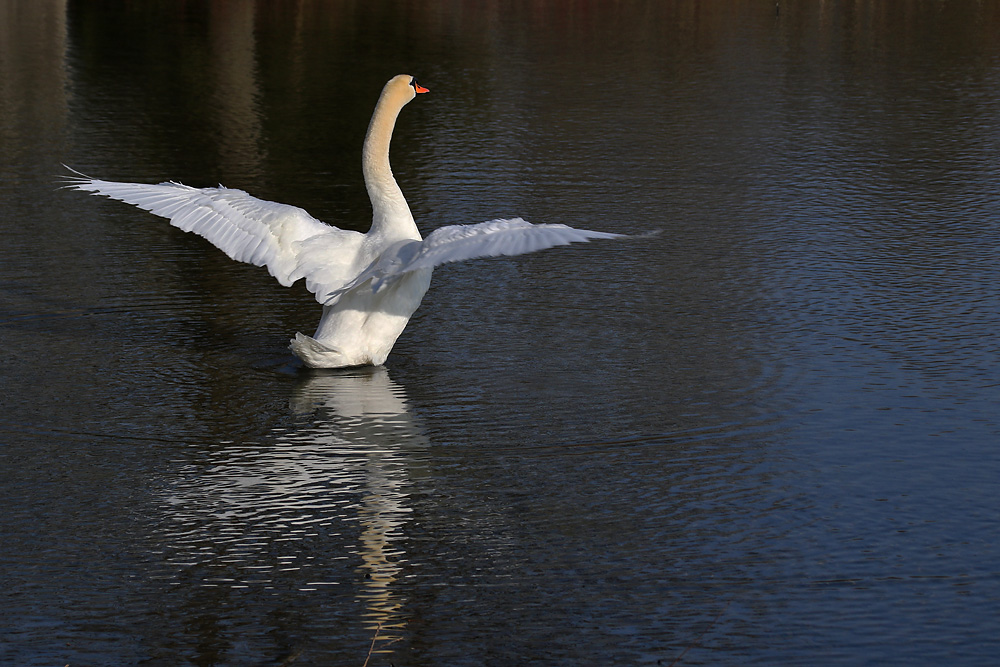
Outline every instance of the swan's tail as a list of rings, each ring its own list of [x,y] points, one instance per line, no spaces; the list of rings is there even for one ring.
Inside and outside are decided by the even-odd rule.
[[[290,342],[290,349],[310,367],[315,368],[335,368],[355,365],[338,349],[327,345],[310,336],[298,332]]]

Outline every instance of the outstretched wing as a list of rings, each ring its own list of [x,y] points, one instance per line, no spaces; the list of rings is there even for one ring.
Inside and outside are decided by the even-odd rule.
[[[576,242],[584,242],[593,239],[606,239],[619,238],[624,235],[578,229],[560,224],[532,224],[520,218],[506,220],[500,219],[473,225],[457,225],[441,227],[430,234],[421,244],[420,250],[405,264],[404,272],[433,267],[446,263],[490,256],[518,255]]]
[[[457,225],[441,227],[430,234],[422,241],[403,241],[392,247],[354,279],[340,288],[324,294],[317,293],[317,300],[331,306],[341,295],[370,281],[372,289],[376,292],[391,284],[405,274],[422,269],[428,269],[447,263],[483,257],[524,254],[561,245],[598,239],[620,238],[625,235],[577,229],[561,224],[533,224],[518,218],[508,220],[500,219],[473,225]]]
[[[104,181],[80,175],[67,178],[69,188],[102,195],[131,204],[168,219],[173,226],[202,236],[235,260],[263,266],[283,285],[287,286],[305,276],[309,290],[316,292],[337,289],[356,275],[358,268],[354,264],[362,237],[358,232],[341,230],[314,219],[301,208],[257,199],[240,190],[224,188],[195,188],[172,182],[157,185]],[[321,247],[330,260],[320,264],[310,257]]]

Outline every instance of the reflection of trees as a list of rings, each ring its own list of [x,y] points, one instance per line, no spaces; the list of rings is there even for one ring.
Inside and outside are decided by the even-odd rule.
[[[39,0],[25,3],[14,0],[0,0],[0,143],[5,153],[5,162],[29,164],[43,146],[38,145],[39,140],[59,140],[66,121],[67,101],[67,83],[64,63],[67,39],[65,13],[67,0]]]
[[[214,123],[218,131],[218,154],[221,165],[220,172],[224,174],[259,174],[262,160],[260,111],[258,107],[259,91],[256,60],[255,27],[255,2],[212,3],[210,18],[211,73],[213,78],[212,104],[210,108],[214,111]]]

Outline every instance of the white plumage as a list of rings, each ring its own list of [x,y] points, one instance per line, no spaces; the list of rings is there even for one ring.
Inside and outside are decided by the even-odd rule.
[[[91,192],[129,203],[170,220],[171,225],[204,237],[235,260],[263,266],[285,287],[302,278],[324,308],[320,323],[313,337],[298,333],[290,346],[310,367],[340,367],[383,363],[429,286],[433,266],[480,257],[521,254],[565,244],[622,235],[576,229],[560,224],[533,225],[520,218],[438,228],[422,240],[389,166],[388,149],[398,111],[418,93],[428,91],[407,75],[398,75],[385,84],[365,138],[362,169],[373,206],[373,224],[367,234],[336,228],[317,220],[298,207],[260,200],[242,191],[220,187],[199,189],[172,182],[157,185],[103,181],[80,174],[68,178],[70,188]]]

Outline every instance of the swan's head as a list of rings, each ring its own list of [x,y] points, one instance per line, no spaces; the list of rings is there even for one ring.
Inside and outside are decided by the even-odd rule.
[[[410,75],[402,74],[394,77],[386,84],[382,92],[382,98],[387,101],[391,100],[401,107],[409,102],[419,93],[425,93],[430,91],[416,82],[416,78]]]

